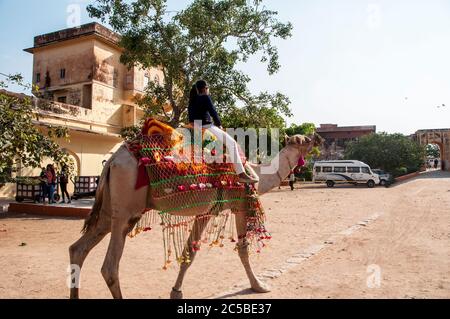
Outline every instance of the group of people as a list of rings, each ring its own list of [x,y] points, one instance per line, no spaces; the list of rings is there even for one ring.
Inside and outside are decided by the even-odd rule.
[[[67,203],[71,203],[70,195],[67,190],[67,185],[69,181],[69,175],[67,167],[63,167],[60,173],[57,174],[53,164],[49,164],[45,167],[43,167],[40,175],[41,187],[41,193],[43,202],[45,203],[45,199],[48,198],[48,204],[56,203],[54,196],[57,185],[59,183],[62,195],[62,203],[66,203],[65,198],[67,195]]]

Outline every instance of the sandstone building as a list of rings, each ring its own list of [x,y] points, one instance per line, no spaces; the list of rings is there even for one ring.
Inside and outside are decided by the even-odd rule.
[[[39,120],[36,124],[44,130],[50,125],[59,125],[68,127],[70,131],[70,142],[63,140],[57,142],[72,155],[76,166],[75,173],[80,176],[95,176],[101,173],[102,161],[109,158],[122,142],[119,134],[122,128],[137,124],[143,115],[143,111],[135,102],[135,98],[143,94],[145,88],[150,81],[163,82],[162,70],[156,69],[144,69],[137,67],[129,69],[119,61],[123,50],[119,45],[120,36],[98,23],[91,23],[75,28],[66,29],[34,37],[34,46],[25,50],[33,55],[33,83],[40,88],[32,94],[41,99],[53,101],[39,111]],[[14,185],[0,188],[0,196],[12,196],[14,189]],[[32,171],[24,169],[17,173],[21,176],[38,174],[36,170]]]

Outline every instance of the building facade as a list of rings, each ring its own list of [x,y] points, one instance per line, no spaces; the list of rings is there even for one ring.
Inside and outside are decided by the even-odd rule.
[[[338,160],[343,158],[346,146],[349,142],[358,140],[360,137],[371,134],[376,132],[376,125],[366,126],[348,126],[340,127],[336,124],[320,124],[320,127],[316,130],[319,135],[325,140],[323,145],[321,149],[321,153],[320,160]]]
[[[34,46],[25,50],[33,55],[33,82],[38,88],[32,93],[35,95],[34,102],[38,105],[39,119],[35,124],[44,132],[49,125],[68,127],[71,141],[61,140],[57,142],[73,157],[75,165],[75,174],[81,176],[95,176],[101,173],[103,160],[107,160],[121,144],[120,132],[122,128],[138,124],[144,113],[134,100],[143,95],[149,81],[163,82],[163,72],[157,68],[145,69],[137,67],[129,68],[121,63],[120,59],[123,49],[119,46],[120,36],[98,23],[91,23],[75,28],[71,28],[34,37]],[[0,197],[11,197],[14,193],[14,185],[0,188]],[[23,176],[38,175],[38,170],[19,169],[18,175]]]

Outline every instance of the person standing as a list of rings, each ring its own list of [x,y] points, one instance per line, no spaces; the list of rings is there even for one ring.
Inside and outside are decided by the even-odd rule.
[[[294,171],[291,171],[289,177],[289,185],[291,189],[292,192],[294,189],[294,184],[296,179]]]
[[[68,201],[67,203],[71,204],[71,199],[69,194],[67,190],[67,186],[69,179],[69,174],[65,165],[62,169],[61,173],[59,175],[59,184],[61,189],[62,197],[62,203],[65,203],[65,196],[67,196]]]
[[[52,164],[48,164],[46,168],[46,178],[47,186],[48,204],[55,203],[53,199],[56,183],[56,173]]]
[[[46,168],[44,167],[43,166],[39,177],[40,182],[40,186],[41,194],[40,192],[41,198],[43,203],[45,203],[45,199],[47,195],[47,181]]]

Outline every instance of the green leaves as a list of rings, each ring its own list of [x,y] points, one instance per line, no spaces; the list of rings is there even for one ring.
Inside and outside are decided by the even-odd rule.
[[[435,144],[428,144],[426,147],[426,153],[428,157],[435,158],[439,158],[441,156],[439,146]]]
[[[243,0],[194,0],[188,7],[174,15],[169,15],[166,8],[166,0],[136,0],[131,2],[116,0],[98,0],[87,8],[91,16],[108,22],[114,29],[122,35],[121,46],[126,48],[120,60],[128,66],[157,67],[162,69],[165,81],[163,85],[150,84],[146,90],[146,97],[140,101],[147,114],[161,116],[174,126],[186,121],[189,90],[196,81],[201,78],[205,79],[210,83],[212,98],[221,112],[235,112],[240,106],[245,113],[258,112],[272,116],[273,111],[278,115],[290,116],[289,99],[281,93],[272,93],[264,92],[253,96],[247,88],[250,78],[237,69],[237,63],[246,61],[250,56],[259,53],[270,75],[279,70],[278,51],[271,41],[276,38],[286,39],[291,36],[292,24],[278,21],[276,12],[267,9],[260,0],[249,1]],[[167,113],[164,106],[167,102],[174,112]],[[272,122],[273,118],[266,121]]]
[[[360,138],[359,141],[350,143],[347,147],[345,153],[345,158],[348,159],[363,161],[373,168],[380,168],[392,173],[398,172],[400,168],[406,168],[408,172],[417,171],[423,163],[425,156],[425,148],[408,137],[401,134],[388,134],[384,133],[371,134]]]
[[[17,162],[21,162],[23,166],[35,168],[40,166],[44,158],[50,158],[59,166],[66,165],[70,170],[73,164],[67,153],[61,150],[59,146],[53,139],[60,138],[68,138],[68,128],[60,127],[49,127],[45,130],[40,130],[33,122],[36,118],[32,103],[28,97],[10,95],[6,92],[0,92],[0,176],[15,170]],[[12,82],[20,82],[22,78],[17,76]],[[2,178],[3,182],[6,179]]]
[[[297,135],[295,134],[306,135],[311,135],[315,133],[316,129],[315,124],[313,123],[304,123],[300,125],[293,124],[288,128],[285,131],[286,134],[290,136]]]

